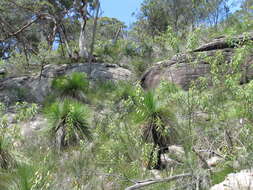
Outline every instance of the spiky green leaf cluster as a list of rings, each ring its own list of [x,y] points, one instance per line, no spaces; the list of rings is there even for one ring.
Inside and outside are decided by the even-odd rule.
[[[88,91],[89,85],[89,81],[87,80],[87,76],[83,73],[79,73],[75,72],[68,76],[60,77],[56,79],[52,82],[52,87],[54,91],[58,94],[55,96],[59,96],[61,98],[69,98],[76,99],[82,101],[84,101],[85,97],[85,93]]]
[[[46,109],[46,115],[49,120],[51,125],[49,130],[52,136],[56,139],[59,132],[63,134],[60,135],[60,146],[65,146],[73,144],[78,142],[78,140],[82,139],[86,139],[91,140],[92,136],[90,129],[89,119],[90,117],[91,112],[87,106],[76,101],[68,99],[66,99],[61,102],[62,101],[57,101],[51,105]]]

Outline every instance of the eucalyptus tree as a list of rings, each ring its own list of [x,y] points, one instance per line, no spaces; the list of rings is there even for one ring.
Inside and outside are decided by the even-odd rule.
[[[149,34],[153,36],[166,31],[168,26],[172,27],[176,33],[188,32],[189,28],[194,28],[202,23],[208,23],[206,22],[217,24],[218,22],[224,14],[224,10],[228,15],[229,9],[229,4],[227,0],[215,0],[211,1],[199,0],[146,0],[142,3],[137,23],[138,24],[147,30]]]
[[[119,39],[123,39],[125,35],[126,31],[125,32],[126,26],[123,22],[122,22],[116,19],[117,18],[104,17],[100,17],[98,21],[98,39],[104,41],[110,40],[114,43]]]
[[[80,33],[79,42],[80,56],[87,58],[88,54],[84,36],[85,36],[85,32],[87,20],[91,18],[92,13],[100,2],[97,0],[77,0],[73,1],[69,0],[58,1],[50,0],[21,0],[17,1],[11,0],[4,0],[0,2],[0,8],[1,12],[0,17],[0,41],[2,48],[0,49],[7,51],[11,49],[18,49],[27,53],[37,53],[38,51],[37,46],[40,41],[45,40],[48,42],[49,47],[52,47],[56,39],[59,39],[60,43],[63,43],[66,47],[69,57],[71,57],[73,52],[69,44],[70,39],[69,38],[68,28],[66,28],[66,25],[73,25],[79,22],[80,26]],[[1,52],[1,56],[5,56],[6,54]]]

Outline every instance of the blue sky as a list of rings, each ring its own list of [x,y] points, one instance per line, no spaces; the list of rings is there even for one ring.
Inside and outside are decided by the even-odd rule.
[[[118,19],[121,21],[125,22],[125,24],[129,26],[130,24],[136,20],[134,15],[133,17],[132,14],[132,13],[138,11],[143,0],[101,0],[101,7],[103,12],[102,16],[104,16],[113,17]]]

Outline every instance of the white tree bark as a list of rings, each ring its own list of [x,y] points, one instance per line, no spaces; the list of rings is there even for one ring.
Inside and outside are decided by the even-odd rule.
[[[88,51],[86,46],[85,31],[85,22],[82,18],[80,21],[81,28],[79,40],[79,56],[82,58],[88,58]]]

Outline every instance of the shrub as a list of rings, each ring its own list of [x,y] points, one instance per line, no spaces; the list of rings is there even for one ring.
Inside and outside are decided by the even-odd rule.
[[[154,168],[161,169],[160,160],[160,154],[164,152],[170,144],[175,144],[178,139],[177,127],[177,123],[176,118],[173,112],[172,108],[163,102],[155,95],[154,91],[143,92],[139,92],[137,98],[137,102],[135,99],[135,115],[134,115],[136,122],[141,124],[143,132],[143,138],[145,142],[149,142],[153,143],[153,149],[150,154],[150,158],[148,166],[151,169],[156,149],[158,149],[157,162]]]
[[[15,106],[15,108],[17,112],[17,114],[15,116],[15,120],[18,121],[22,121],[26,120],[31,119],[38,113],[38,109],[39,109],[38,105],[34,103],[30,104],[26,102],[17,102]]]
[[[4,111],[5,113],[6,108],[5,104],[1,102],[0,103],[0,115],[3,115]]]
[[[14,162],[14,160],[10,152],[9,147],[10,146],[8,141],[2,133],[0,136],[0,168],[5,169],[7,169],[11,168]]]
[[[85,97],[84,93],[87,92],[87,91],[89,87],[89,82],[86,78],[86,75],[83,73],[79,73],[75,72],[77,73],[73,73],[69,76],[66,76],[55,79],[52,83],[52,88],[55,90],[56,94],[57,95],[62,98],[70,98],[75,99],[80,101],[84,101]]]
[[[51,124],[49,131],[52,136],[60,147],[60,148],[65,147],[69,145],[75,144],[81,139],[85,139],[91,140],[92,137],[89,125],[90,109],[89,111],[88,107],[73,100],[67,99],[66,99],[62,102],[58,101],[54,103],[46,109],[46,115],[49,120]]]
[[[116,90],[116,86],[114,82],[109,80],[110,81],[96,81],[96,82],[89,90],[88,97],[89,101],[94,102],[92,103],[97,105],[97,104],[101,103],[101,100],[105,100],[105,98],[106,96],[108,100],[109,99],[111,98],[111,93]]]
[[[130,97],[134,97],[136,94],[135,90],[136,90],[134,86],[128,82],[120,81],[122,82],[118,82],[116,87],[118,87],[115,90],[115,96],[114,101],[115,99],[118,100],[126,100]]]
[[[129,63],[133,66],[134,71],[137,73],[137,76],[141,76],[148,68],[151,64],[150,65],[150,61],[143,59],[133,59],[133,61]]]
[[[13,150],[13,144],[15,143],[15,139],[17,135],[17,132],[14,126],[11,128],[9,127],[7,122],[5,121],[4,120],[5,124],[1,123],[0,124],[0,169],[8,170],[16,166],[17,161],[17,156]]]

